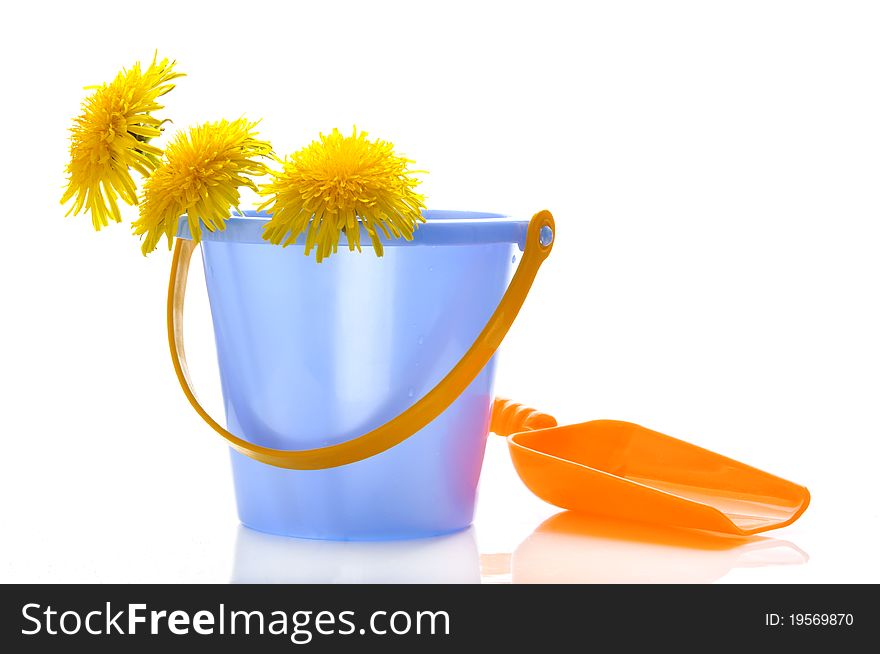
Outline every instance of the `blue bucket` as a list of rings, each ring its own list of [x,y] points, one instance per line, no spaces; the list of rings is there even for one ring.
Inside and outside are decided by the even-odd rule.
[[[319,264],[304,254],[302,242],[283,248],[266,243],[261,236],[266,216],[252,212],[229,220],[225,231],[203,232],[202,253],[216,343],[228,431],[254,445],[281,450],[309,450],[345,442],[388,422],[426,394],[459,362],[486,325],[503,296],[525,243],[529,222],[487,213],[428,211],[413,240],[384,239],[384,257],[349,251],[343,235],[339,253]],[[425,427],[401,443],[364,460],[327,469],[297,470],[268,465],[232,449],[231,456],[239,518],[249,528],[278,535],[337,540],[383,540],[434,536],[464,529],[471,524],[492,406],[495,365],[494,355],[456,400]],[[177,236],[191,238],[183,217]]]

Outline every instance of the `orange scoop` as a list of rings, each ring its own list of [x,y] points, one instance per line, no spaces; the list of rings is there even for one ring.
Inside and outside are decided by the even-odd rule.
[[[569,510],[663,525],[694,528],[739,535],[749,535],[792,524],[806,509],[811,498],[806,488],[705,449],[632,423],[609,420],[598,420],[560,427],[551,416],[500,398],[493,405],[491,431],[508,438],[509,451],[518,474],[529,489],[544,501]]]

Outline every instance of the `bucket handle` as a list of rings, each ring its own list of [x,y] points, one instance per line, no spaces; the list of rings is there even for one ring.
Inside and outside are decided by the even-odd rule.
[[[495,353],[524,303],[539,268],[552,249],[555,226],[551,212],[544,209],[533,216],[529,223],[522,258],[506,292],[485,327],[462,358],[437,385],[405,411],[384,424],[356,438],[337,444],[313,449],[292,451],[269,448],[253,444],[231,433],[210,416],[198,400],[193,389],[185,355],[183,332],[183,315],[186,285],[191,257],[197,245],[194,241],[178,238],[174,249],[167,302],[167,331],[172,362],[183,392],[199,416],[237,451],[260,462],[280,468],[303,470],[319,470],[350,464],[376,455],[402,442],[426,426],[444,411],[473,381]]]

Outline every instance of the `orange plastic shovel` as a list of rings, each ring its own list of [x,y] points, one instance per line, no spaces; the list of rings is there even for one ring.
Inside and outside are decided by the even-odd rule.
[[[558,427],[554,417],[500,398],[494,402],[491,431],[508,438],[509,451],[518,474],[529,489],[543,500],[565,509],[650,523],[707,530],[738,535],[749,535],[789,525],[806,510],[811,496],[806,488],[705,449],[632,423],[610,420],[599,420]]]

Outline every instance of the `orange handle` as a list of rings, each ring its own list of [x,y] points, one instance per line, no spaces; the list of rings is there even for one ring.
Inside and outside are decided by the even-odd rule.
[[[231,433],[210,416],[198,400],[192,387],[185,356],[183,337],[183,314],[186,284],[191,257],[197,243],[177,238],[172,263],[167,304],[167,326],[169,346],[175,371],[183,391],[192,406],[211,428],[228,441],[235,450],[260,462],[282,468],[304,470],[326,469],[360,461],[380,453],[404,441],[434,420],[467,388],[493,356],[523,305],[539,268],[552,249],[555,224],[549,211],[543,210],[533,216],[529,224],[522,259],[505,294],[483,330],[463,357],[437,385],[408,409],[390,421],[354,439],[337,444],[314,449],[293,451],[274,449],[253,444]]]
[[[496,398],[493,405],[490,431],[500,436],[508,436],[515,433],[553,427],[557,426],[557,421],[552,416],[503,398]]]

